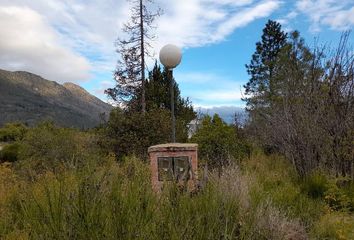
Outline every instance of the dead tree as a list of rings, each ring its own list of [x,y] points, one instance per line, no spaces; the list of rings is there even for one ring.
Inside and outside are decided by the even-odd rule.
[[[123,25],[123,31],[128,36],[124,38],[119,37],[116,43],[117,48],[116,52],[120,55],[114,75],[114,79],[116,80],[116,86],[105,91],[112,99],[126,105],[133,98],[139,94],[141,95],[140,100],[141,98],[140,108],[142,112],[146,112],[145,89],[145,73],[146,57],[153,57],[151,42],[155,39],[155,35],[151,32],[156,28],[153,24],[155,19],[160,15],[161,11],[160,9],[153,13],[149,9],[149,8],[153,2],[152,0],[127,0],[132,4],[130,20]]]

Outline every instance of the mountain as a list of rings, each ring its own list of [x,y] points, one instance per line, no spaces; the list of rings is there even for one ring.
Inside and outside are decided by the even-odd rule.
[[[112,106],[91,95],[85,90],[76,84],[70,83],[65,83],[62,85],[54,81],[50,81],[32,73],[21,71],[12,72],[3,70],[0,70],[0,127],[8,122],[21,121],[31,126],[43,120],[52,120],[60,126],[83,128],[88,128],[96,126],[100,123],[102,116],[108,116]]]
[[[219,107],[205,108],[200,107],[195,109],[197,112],[202,114],[203,115],[208,115],[213,116],[214,114],[218,114],[226,123],[230,124],[234,123],[235,118],[235,114],[239,119],[240,123],[244,123],[247,119],[247,115],[245,109],[240,107],[230,106],[223,106]]]

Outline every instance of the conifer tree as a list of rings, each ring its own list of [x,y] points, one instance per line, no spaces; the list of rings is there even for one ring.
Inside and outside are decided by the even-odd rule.
[[[140,98],[141,102],[139,107],[142,112],[146,112],[145,91],[145,56],[152,56],[151,51],[151,42],[156,37],[151,33],[154,27],[153,23],[156,17],[160,15],[161,11],[159,8],[154,14],[149,9],[149,8],[153,2],[152,0],[126,0],[132,4],[130,21],[124,24],[123,31],[128,35],[128,39],[118,38],[116,43],[117,47],[117,51],[120,55],[114,75],[114,79],[116,80],[116,85],[114,88],[110,88],[105,91],[112,99],[124,104],[125,104],[138,94],[142,94]]]
[[[262,41],[256,43],[256,50],[252,57],[250,64],[246,66],[248,73],[251,77],[248,82],[244,85],[246,97],[244,100],[246,102],[248,110],[254,110],[258,108],[263,108],[269,106],[271,97],[275,94],[273,77],[275,69],[275,65],[278,55],[283,47],[286,45],[287,35],[284,31],[281,30],[281,25],[275,21],[269,20],[263,30]]]
[[[145,81],[146,103],[146,110],[149,111],[153,109],[160,108],[164,109],[171,110],[170,79],[168,76],[168,71],[164,68],[163,71],[156,61],[154,67],[149,73],[149,78]],[[180,91],[177,83],[174,80],[174,98],[176,110],[176,117],[182,119],[188,123],[196,117],[196,115],[190,101],[187,97],[186,99],[181,97]],[[128,106],[131,110],[135,111],[141,99],[142,94],[137,94],[134,99],[130,102]]]

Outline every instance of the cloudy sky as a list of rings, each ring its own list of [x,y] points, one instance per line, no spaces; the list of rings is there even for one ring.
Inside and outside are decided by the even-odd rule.
[[[244,65],[249,62],[251,55],[255,49],[255,44],[260,38],[264,25],[268,19],[278,20],[288,32],[297,28],[310,46],[317,38],[317,42],[335,45],[342,31],[354,28],[354,0],[186,0],[154,0],[165,12],[156,22],[157,27],[156,32],[158,38],[153,44],[156,54],[164,44],[173,43],[183,48],[183,59],[181,64],[174,72],[176,80],[179,84],[183,96],[190,97],[195,106],[242,106],[242,86],[248,78]],[[7,70],[26,70],[61,83],[70,81],[80,85],[103,100],[107,100],[103,93],[104,89],[113,86],[112,74],[118,57],[114,45],[115,40],[122,35],[121,26],[129,17],[129,5],[126,0],[0,0],[0,68]],[[349,42],[354,43],[354,33],[351,34]]]

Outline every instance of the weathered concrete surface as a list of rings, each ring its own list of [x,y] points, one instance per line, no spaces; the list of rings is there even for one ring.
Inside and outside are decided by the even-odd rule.
[[[153,189],[156,191],[160,191],[164,183],[158,179],[158,157],[169,157],[188,156],[191,166],[191,175],[189,181],[188,179],[188,184],[189,188],[193,188],[196,182],[197,178],[198,161],[197,157],[198,144],[174,143],[168,143],[166,144],[162,144],[149,147],[148,150],[150,161],[151,178]]]
[[[148,153],[153,152],[160,151],[158,152],[175,151],[197,151],[198,145],[199,144],[187,143],[168,143],[166,144],[161,144],[152,146],[148,148]]]

